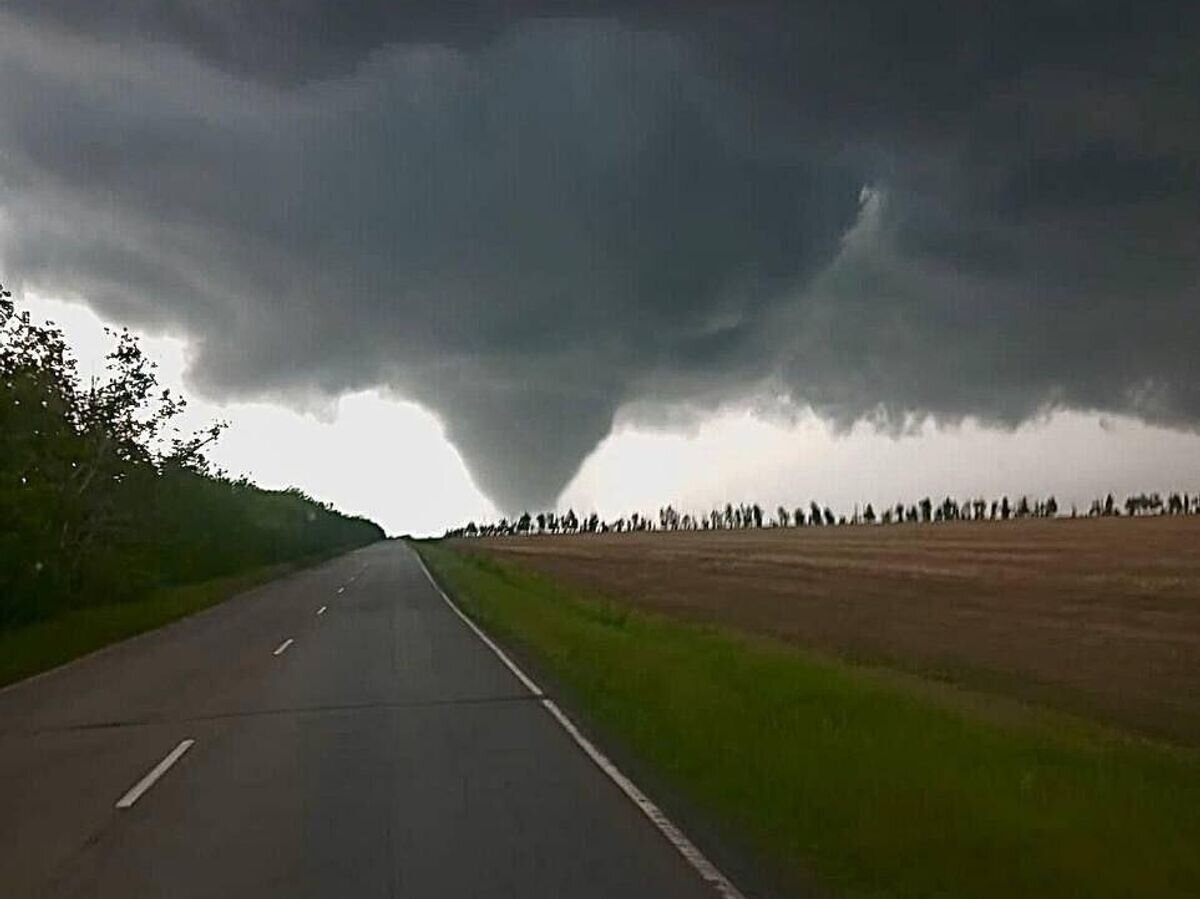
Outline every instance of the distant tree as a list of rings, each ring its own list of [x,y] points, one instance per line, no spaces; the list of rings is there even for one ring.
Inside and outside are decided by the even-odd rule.
[[[833,526],[836,522],[834,514],[829,507],[825,507],[824,512],[824,520],[826,526]]]
[[[868,524],[874,524],[876,520],[876,514],[872,506],[869,502],[865,508],[863,515],[863,520]]]
[[[932,501],[928,496],[919,501],[920,515],[920,520],[927,523],[932,521]]]
[[[941,518],[945,521],[954,521],[959,519],[960,515],[960,507],[956,500],[950,497],[946,497],[941,505]]]
[[[784,506],[780,505],[777,509],[777,519],[779,526],[785,528],[790,525],[790,514]]]
[[[814,500],[810,504],[810,525],[819,526],[823,524],[823,515],[820,507]]]

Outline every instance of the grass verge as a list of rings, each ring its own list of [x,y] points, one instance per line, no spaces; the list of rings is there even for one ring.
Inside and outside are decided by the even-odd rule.
[[[324,554],[299,561],[260,567],[239,574],[192,584],[158,589],[145,599],[76,609],[43,621],[0,633],[0,687],[58,666],[111,644],[161,626],[221,602],[239,593],[293,571],[329,559],[330,555]]]
[[[1200,754],[1115,733],[1064,715],[1005,706],[1002,715],[985,708],[988,700],[933,683],[913,683],[804,653],[779,643],[681,623],[577,596],[542,577],[479,556],[424,542],[417,548],[446,589],[492,634],[516,645],[563,688],[597,731],[620,745],[732,834],[749,841],[769,864],[800,879],[811,874],[841,895],[913,897],[1179,897],[1200,895]]]

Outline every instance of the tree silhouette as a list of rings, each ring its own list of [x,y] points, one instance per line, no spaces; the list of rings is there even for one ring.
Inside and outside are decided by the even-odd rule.
[[[244,479],[232,480],[210,467],[203,453],[226,429],[221,421],[188,435],[176,423],[187,403],[159,385],[155,366],[129,331],[106,331],[114,341],[102,377],[84,386],[62,331],[52,324],[36,325],[26,312],[18,313],[10,293],[0,285],[0,628],[52,615],[67,607],[140,598],[157,586],[216,577],[333,548],[350,548],[382,537],[382,531],[368,521],[342,516],[296,489],[265,492]]]
[[[932,501],[928,496],[919,501],[920,515],[920,520],[923,522],[930,522],[932,519]]]

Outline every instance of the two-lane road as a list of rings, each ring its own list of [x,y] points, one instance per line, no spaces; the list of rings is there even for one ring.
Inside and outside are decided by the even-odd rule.
[[[96,897],[216,896],[357,897],[428,896],[712,897],[716,894],[442,599],[406,546],[388,542],[255,590],[243,597],[0,693],[0,895]]]

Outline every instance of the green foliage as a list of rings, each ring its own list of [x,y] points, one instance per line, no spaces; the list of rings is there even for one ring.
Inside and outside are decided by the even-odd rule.
[[[0,629],[52,616],[70,608],[138,600],[159,586],[207,579],[328,551],[358,546],[382,538],[380,528],[366,520],[346,517],[296,491],[266,491],[211,471],[202,452],[225,428],[220,422],[196,434],[182,435],[174,425],[186,402],[159,387],[154,366],[129,332],[118,333],[103,381],[83,386],[61,330],[36,324],[15,310],[10,295],[0,287]]]
[[[684,624],[632,610],[617,624],[609,606],[584,599],[545,578],[431,543],[417,546],[439,579],[490,633],[522,649],[604,735],[619,742],[663,783],[752,844],[804,893],[814,874],[835,894],[906,897],[1200,896],[1200,759],[1195,752],[1151,744],[1063,716],[899,675],[868,671],[769,641]]]

